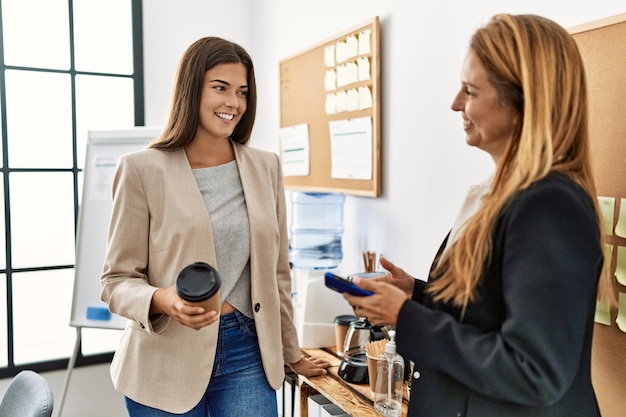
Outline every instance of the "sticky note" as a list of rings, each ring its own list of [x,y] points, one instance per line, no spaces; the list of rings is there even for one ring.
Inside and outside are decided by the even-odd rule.
[[[621,285],[626,286],[626,247],[618,246],[617,249],[615,276],[617,280]]]
[[[626,293],[621,293],[620,291],[619,296],[619,306],[617,318],[616,322],[619,328],[622,332],[626,332]]]
[[[601,195],[598,199],[599,206],[601,211],[604,222],[604,228],[603,232],[609,235],[613,235],[613,222],[614,214],[615,198],[611,197],[602,197]]]
[[[365,30],[361,32],[360,32],[358,36],[358,53],[361,54],[369,54],[371,51],[371,30]]]
[[[346,54],[347,58],[351,58],[356,56],[359,52],[359,43],[357,37],[354,35],[346,37]]]
[[[602,303],[598,302],[596,304],[596,308],[594,320],[597,323],[605,325],[610,325],[611,323],[610,313],[608,309]]]
[[[615,234],[620,237],[626,238],[626,199],[620,199],[620,207],[618,220],[615,229]]]
[[[89,306],[87,309],[87,319],[91,320],[106,321],[110,320],[111,314],[107,307],[95,306]]]

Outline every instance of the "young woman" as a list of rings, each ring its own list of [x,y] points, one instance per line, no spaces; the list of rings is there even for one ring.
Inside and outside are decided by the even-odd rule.
[[[603,271],[602,231],[589,155],[587,93],[583,63],[573,38],[558,24],[536,15],[498,15],[473,35],[461,72],[461,87],[451,107],[461,114],[467,143],[488,153],[496,164],[493,179],[472,189],[457,221],[436,258],[427,284],[414,278],[384,258],[381,263],[391,274],[380,280],[356,280],[359,286],[376,293],[369,297],[345,296],[360,316],[366,316],[372,323],[397,326],[397,351],[415,364],[409,409],[409,417],[449,416],[454,417],[600,417],[591,379],[591,347],[597,294],[610,307],[616,303],[611,277]]]
[[[168,122],[160,136],[145,150],[123,156],[119,162],[113,186],[113,208],[102,285],[102,298],[113,312],[130,319],[110,368],[115,388],[124,394],[130,417],[184,416],[193,417],[277,416],[276,391],[283,384],[285,363],[297,373],[311,376],[324,374],[328,362],[316,359],[304,359],[301,355],[292,318],[285,197],[280,163],[276,155],[247,146],[254,122],[257,99],[253,63],[248,53],[240,45],[215,37],[197,40],[186,50],[179,64]],[[196,304],[183,301],[177,294],[174,285],[177,275],[185,266],[200,261],[215,266],[221,277],[221,311],[206,311]]]

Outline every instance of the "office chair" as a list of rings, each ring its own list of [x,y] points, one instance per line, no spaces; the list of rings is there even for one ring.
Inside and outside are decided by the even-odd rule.
[[[24,370],[15,376],[9,385],[0,403],[0,417],[51,417],[54,404],[52,391],[46,379],[37,373],[29,370]]]

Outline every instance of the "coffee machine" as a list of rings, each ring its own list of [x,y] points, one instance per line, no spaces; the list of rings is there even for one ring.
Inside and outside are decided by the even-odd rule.
[[[386,335],[383,327],[371,324],[366,318],[362,317],[351,323],[346,335],[343,348],[343,356],[338,370],[338,374],[342,379],[352,383],[361,384],[365,384],[369,382],[366,350],[365,346],[367,342],[385,339]]]

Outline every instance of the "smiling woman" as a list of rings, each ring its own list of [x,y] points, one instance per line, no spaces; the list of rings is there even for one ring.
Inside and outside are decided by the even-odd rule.
[[[469,49],[462,68],[462,85],[452,104],[452,109],[462,113],[467,145],[478,147],[489,154],[497,165],[500,159],[513,136],[516,127],[520,118],[519,110],[507,101],[502,100],[500,93],[493,84],[484,66],[474,51]]]
[[[160,136],[144,150],[122,156],[115,175],[113,209],[110,226],[108,248],[102,280],[102,297],[112,312],[130,319],[111,365],[114,387],[124,395],[129,414],[133,417],[153,416],[155,407],[164,416],[249,415],[251,409],[259,417],[277,416],[276,390],[283,386],[285,365],[306,376],[323,375],[329,362],[301,356],[293,320],[285,200],[281,167],[277,155],[247,146],[255,119],[256,89],[253,64],[249,54],[239,45],[221,38],[207,36],[190,45],[181,59],[176,77],[170,116]],[[202,305],[180,299],[173,283],[180,270],[193,262],[204,262],[216,268],[221,278],[219,310],[206,310]],[[149,390],[145,390],[145,381],[151,381]]]
[[[612,280],[604,261],[602,223],[590,160],[585,66],[572,36],[558,24],[541,16],[498,14],[474,33],[462,68],[461,87],[451,107],[462,115],[467,143],[485,151],[494,159],[495,171],[490,180],[471,189],[456,221],[434,260],[427,282],[415,278],[385,258],[380,263],[391,274],[375,279],[353,281],[357,286],[374,293],[366,298],[343,294],[358,312],[375,323],[397,327],[397,352],[415,363],[408,417],[451,415],[467,417],[545,417],[557,415],[599,417],[600,413],[591,379],[591,357],[596,301],[601,301],[614,308],[617,302]]]

